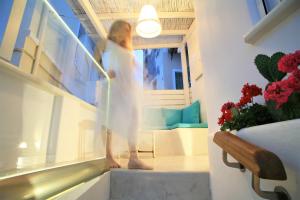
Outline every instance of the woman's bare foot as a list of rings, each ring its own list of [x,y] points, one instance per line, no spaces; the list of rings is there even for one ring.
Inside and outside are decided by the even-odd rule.
[[[108,156],[107,158],[107,162],[108,162],[110,168],[121,168],[120,164],[117,164],[119,163],[115,161],[113,157]]]
[[[147,165],[143,162],[137,158],[130,158],[128,164],[128,169],[134,169],[149,170],[153,170],[153,167]]]

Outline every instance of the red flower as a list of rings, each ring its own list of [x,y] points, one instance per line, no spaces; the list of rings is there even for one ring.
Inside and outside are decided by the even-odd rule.
[[[225,122],[227,122],[231,121],[233,117],[232,114],[231,110],[227,110],[226,112],[222,113],[222,115],[218,120],[218,124],[222,126]]]
[[[251,102],[252,100],[253,99],[249,96],[244,96],[243,97],[242,96],[240,100],[237,104],[236,103],[237,107],[242,107]]]
[[[232,120],[233,117],[232,114],[231,110],[228,110],[228,111],[224,113],[224,118],[226,122],[227,120],[227,122]]]
[[[238,104],[237,102],[237,106],[240,107],[245,106],[247,104],[252,102],[253,97],[260,95],[262,95],[262,89],[257,86],[253,84],[254,85],[249,85],[247,82],[243,87],[241,91],[243,95],[240,100]]]
[[[231,109],[235,107],[235,104],[232,102],[228,102],[224,104],[221,109],[222,114],[220,118],[218,119],[218,123],[219,125],[223,125],[226,121],[227,122],[231,121],[233,116],[232,115]]]
[[[276,109],[279,109],[282,105],[283,104],[287,102],[290,95],[293,93],[293,89],[289,87],[289,83],[288,80],[281,80],[283,81],[274,82],[269,85],[264,93],[264,97],[266,101],[270,101],[271,100],[275,101],[276,105]]]
[[[252,97],[250,98],[260,95],[262,95],[262,89],[258,87],[254,84],[253,85],[249,85],[249,83],[247,83],[243,86],[242,91],[243,96]]]
[[[288,54],[284,56],[280,59],[278,63],[278,67],[279,71],[286,72],[286,73],[290,73],[297,69],[298,65],[300,64],[298,58],[299,60],[299,52],[294,53],[296,54]]]
[[[225,119],[223,115],[218,119],[218,123],[221,127],[225,122]]]
[[[288,86],[292,89],[294,90],[292,91],[300,91],[300,70],[298,69],[296,70],[289,76],[287,80],[288,84]]]
[[[296,62],[297,62],[299,66],[300,64],[300,50],[297,50],[294,54]]]
[[[229,110],[235,107],[235,104],[232,102],[228,102],[224,104],[221,109],[221,112],[224,113]]]
[[[298,70],[295,70],[292,74],[295,78],[300,79],[300,69],[296,69]]]

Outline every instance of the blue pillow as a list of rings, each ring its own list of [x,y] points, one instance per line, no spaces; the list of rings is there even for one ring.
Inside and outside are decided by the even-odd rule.
[[[165,119],[165,125],[167,126],[171,126],[175,124],[180,123],[182,119],[182,110],[172,109],[168,109],[164,108],[163,111],[164,121]]]
[[[200,115],[200,105],[199,101],[197,101],[182,110],[182,123],[199,123],[201,122]]]

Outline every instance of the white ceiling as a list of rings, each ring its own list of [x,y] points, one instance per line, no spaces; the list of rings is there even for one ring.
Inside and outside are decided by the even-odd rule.
[[[160,36],[152,39],[145,39],[134,34],[134,48],[149,48],[172,47],[179,46],[183,40],[194,20],[194,9],[192,0],[68,0],[74,12],[79,18],[92,38],[97,41],[100,38],[105,38],[110,27],[114,20],[121,19],[128,21],[134,28],[138,18],[139,12],[143,5],[148,4],[152,4],[157,10],[162,26],[162,32]]]

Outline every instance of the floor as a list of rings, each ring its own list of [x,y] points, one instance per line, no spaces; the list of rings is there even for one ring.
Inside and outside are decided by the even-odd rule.
[[[209,171],[209,167],[208,156],[204,155],[206,156],[178,156],[166,157],[146,158],[142,158],[143,161],[154,168],[154,171],[161,171],[170,172],[175,171],[200,172],[207,172]],[[121,164],[122,168],[127,168],[127,165],[128,159],[122,158],[117,161]]]
[[[171,157],[143,158],[142,160],[148,164],[153,166],[155,170],[144,171],[146,170],[139,170],[115,169],[111,171],[110,184],[110,200],[190,200],[211,200],[209,184],[209,171],[208,156],[193,156],[189,157],[185,156],[173,156]],[[122,166],[126,167],[128,159],[118,159]]]

